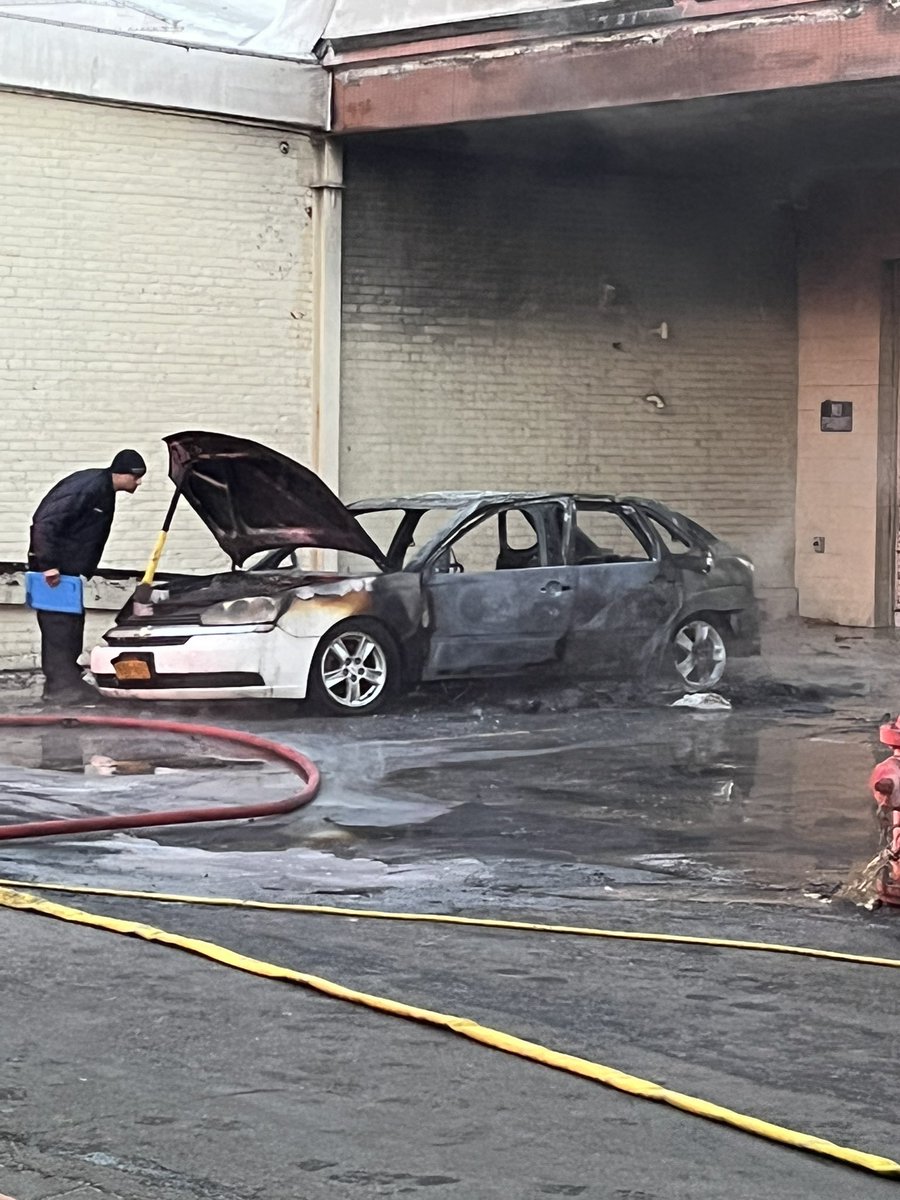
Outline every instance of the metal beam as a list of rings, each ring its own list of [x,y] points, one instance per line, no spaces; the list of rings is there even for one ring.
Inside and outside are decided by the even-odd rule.
[[[768,91],[846,82],[900,77],[900,14],[879,6],[866,7],[856,16],[846,16],[847,8],[828,5],[693,21],[581,39],[417,57],[376,66],[350,65],[334,67],[332,131],[338,134],[408,128]]]

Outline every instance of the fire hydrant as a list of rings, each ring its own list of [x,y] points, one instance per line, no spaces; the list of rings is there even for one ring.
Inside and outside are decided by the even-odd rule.
[[[883,744],[892,748],[892,755],[877,765],[871,774],[869,782],[877,805],[882,834],[882,845],[883,867],[878,873],[876,881],[876,894],[883,903],[900,906],[900,716],[895,721],[880,727],[880,739]]]

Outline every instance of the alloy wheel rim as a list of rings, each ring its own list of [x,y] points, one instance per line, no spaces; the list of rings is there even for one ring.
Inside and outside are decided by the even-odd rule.
[[[681,626],[674,639],[675,667],[682,679],[691,687],[712,687],[720,681],[725,671],[727,652],[723,638],[714,625],[704,620],[694,620]]]
[[[372,636],[361,631],[347,630],[333,639],[322,657],[320,667],[322,683],[329,697],[339,705],[349,708],[361,708],[370,705],[383,691],[387,683],[388,671],[387,657],[383,648]]]

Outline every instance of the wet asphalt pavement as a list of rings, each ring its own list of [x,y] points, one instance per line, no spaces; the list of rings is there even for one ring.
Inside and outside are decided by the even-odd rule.
[[[213,712],[220,721],[303,747],[324,769],[323,793],[306,811],[257,822],[0,845],[0,875],[20,879],[529,919],[788,942],[900,957],[900,923],[890,912],[867,913],[827,897],[876,847],[864,780],[881,752],[876,727],[891,698],[855,684],[841,660],[836,679],[809,686],[736,682],[731,713],[695,713],[666,707],[666,698],[502,689],[414,697],[389,714],[361,721],[314,720],[274,706]],[[1,909],[4,1069],[0,1085],[0,1190],[20,1200],[99,1197],[144,1200],[414,1196],[473,1200],[718,1198],[886,1196],[898,1186],[415,1025],[197,960],[181,952]],[[462,1015],[783,1124],[889,1157],[900,1157],[888,1095],[896,1060],[889,971],[770,955],[544,935],[54,896],[60,901],[198,936],[363,990]],[[69,730],[0,732],[0,821],[281,797],[293,782],[281,769],[205,741]]]

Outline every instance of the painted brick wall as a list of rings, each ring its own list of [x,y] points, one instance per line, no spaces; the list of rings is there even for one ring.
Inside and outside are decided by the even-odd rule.
[[[309,141],[296,135],[197,119],[0,93],[0,517],[0,559],[22,560],[26,550],[30,513],[55,479],[82,466],[107,464],[116,448],[134,445],[150,463],[149,479],[136,497],[123,497],[104,564],[130,568],[145,562],[170,493],[161,436],[180,429],[209,427],[261,438],[296,456],[309,458],[312,241],[306,188],[313,175]],[[222,563],[218,548],[187,509],[177,517],[165,562],[204,569]],[[3,621],[0,666],[15,665],[33,649],[31,626]]]
[[[879,504],[888,509],[898,502],[893,465],[896,433],[881,450],[885,461],[879,462],[879,366],[884,263],[900,261],[900,171],[839,175],[811,190],[804,226],[799,277],[798,475],[796,568],[801,615],[845,625],[874,625],[877,591],[892,609],[893,569],[877,578],[876,526]],[[823,432],[820,425],[821,405],[826,399],[853,403],[852,432]],[[896,428],[896,398],[891,397],[887,425]],[[825,538],[825,553],[814,552],[813,538]],[[879,493],[879,475],[887,487]]]
[[[793,597],[793,514],[795,483],[796,328],[793,242],[783,217],[772,202],[738,182],[700,183],[602,176],[466,158],[429,158],[369,141],[348,147],[344,231],[345,290],[341,458],[342,490],[346,496],[446,487],[578,487],[652,494],[683,510],[754,555],[761,586],[790,603]],[[664,397],[661,411],[642,399],[652,392]],[[651,331],[666,321],[668,341]]]

